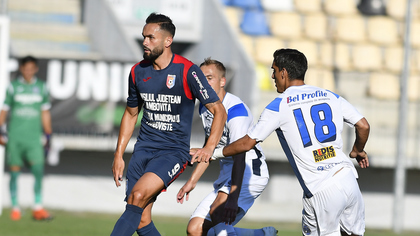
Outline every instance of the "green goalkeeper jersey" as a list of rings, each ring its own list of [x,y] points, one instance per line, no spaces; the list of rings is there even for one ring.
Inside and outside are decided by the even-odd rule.
[[[28,83],[21,77],[11,82],[7,90],[3,109],[9,110],[8,135],[10,140],[18,140],[35,141],[39,142],[41,136],[43,132],[41,117],[41,112],[44,110],[49,110],[51,106],[49,99],[48,91],[45,82],[35,78],[33,78],[31,83]]]

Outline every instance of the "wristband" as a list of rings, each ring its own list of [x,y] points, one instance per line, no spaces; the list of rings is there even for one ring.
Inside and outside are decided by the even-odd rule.
[[[224,147],[220,148],[217,148],[215,149],[211,158],[213,160],[217,160],[215,159],[226,157],[223,155],[223,151]]]

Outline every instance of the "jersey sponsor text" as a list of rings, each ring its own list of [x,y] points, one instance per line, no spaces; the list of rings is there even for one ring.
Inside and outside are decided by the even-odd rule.
[[[333,146],[328,146],[330,147],[321,148],[313,151],[313,155],[315,160],[315,162],[319,162],[324,160],[329,159],[336,156],[336,154],[335,150]]]

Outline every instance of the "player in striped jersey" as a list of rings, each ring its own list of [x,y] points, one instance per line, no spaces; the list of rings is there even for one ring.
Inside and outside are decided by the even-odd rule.
[[[215,150],[215,157],[234,155],[249,150],[269,136],[272,132],[276,132],[282,147],[303,190],[302,235],[356,235],[363,235],[365,230],[365,216],[363,199],[357,181],[358,174],[353,164],[343,151],[343,143],[341,134],[345,123],[355,127],[356,135],[353,147],[349,155],[357,160],[360,167],[365,168],[369,166],[368,156],[364,150],[369,134],[370,127],[367,121],[352,105],[339,95],[327,90],[305,84],[304,79],[307,68],[307,61],[304,54],[294,49],[280,49],[275,52],[272,67],[274,71],[272,77],[275,81],[277,90],[281,94],[270,103],[263,111],[257,124],[242,138],[222,149]]]
[[[233,226],[241,220],[253,204],[256,198],[260,195],[267,185],[269,178],[268,170],[264,154],[260,146],[256,145],[254,148],[246,153],[219,159],[220,171],[219,177],[213,184],[214,190],[206,196],[197,207],[192,215],[187,228],[188,235],[249,235],[253,236],[266,235],[276,235],[277,230],[272,227],[267,227],[260,229],[250,229],[234,228]],[[207,58],[200,66],[201,69],[212,87],[222,102],[228,115],[221,140],[217,146],[217,149],[223,147],[245,135],[253,123],[253,117],[249,109],[241,99],[234,95],[225,91],[226,80],[225,76],[226,68],[221,62]],[[210,163],[208,162],[202,162],[197,164],[190,178],[183,187],[179,190],[178,196],[178,202],[183,203],[184,195],[188,201],[189,194],[195,187],[198,181]],[[199,113],[202,120],[206,138],[210,135],[213,116],[205,106],[199,105]],[[234,165],[240,166],[236,171],[231,171]],[[229,220],[224,215],[229,212]],[[193,148],[192,153],[196,151]]]

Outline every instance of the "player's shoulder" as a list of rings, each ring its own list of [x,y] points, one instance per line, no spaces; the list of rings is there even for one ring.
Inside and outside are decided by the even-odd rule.
[[[239,104],[243,104],[246,108],[246,105],[239,97],[228,92],[227,92],[224,98],[223,99],[223,104],[227,109],[231,107]]]
[[[188,68],[194,65],[195,64],[186,58],[177,54],[174,54],[173,61],[171,61],[175,64],[182,64]]]

